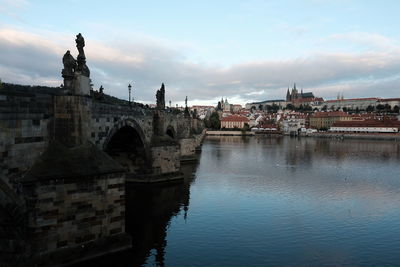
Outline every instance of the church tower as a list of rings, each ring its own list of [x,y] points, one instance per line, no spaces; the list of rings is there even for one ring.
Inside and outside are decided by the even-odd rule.
[[[286,101],[291,101],[291,97],[289,88],[288,86],[286,97]]]
[[[298,92],[296,87],[296,83],[294,83],[294,86],[292,90],[291,96],[291,100],[298,99]]]

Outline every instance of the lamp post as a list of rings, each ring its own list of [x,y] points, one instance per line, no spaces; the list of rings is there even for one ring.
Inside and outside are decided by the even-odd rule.
[[[129,105],[131,105],[131,88],[132,88],[131,84],[128,85],[129,97]]]

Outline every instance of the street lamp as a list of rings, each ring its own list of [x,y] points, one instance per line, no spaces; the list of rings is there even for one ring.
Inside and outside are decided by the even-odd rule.
[[[132,88],[131,84],[128,85],[129,97],[129,105],[131,105],[131,88]]]

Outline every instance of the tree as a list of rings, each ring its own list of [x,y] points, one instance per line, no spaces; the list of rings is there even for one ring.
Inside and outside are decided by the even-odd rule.
[[[388,113],[391,112],[391,106],[389,104],[385,104],[384,109],[386,110],[384,111]]]
[[[259,106],[259,110],[262,111],[263,109],[263,107],[261,103]]]
[[[221,125],[218,113],[217,112],[213,112],[210,117],[209,120],[205,123],[207,128],[210,128],[216,130],[220,129]]]
[[[375,110],[374,106],[369,105],[366,109],[367,112],[373,112]]]
[[[307,103],[304,107],[304,111],[312,111],[312,107],[308,104]]]
[[[393,109],[393,112],[399,114],[400,109],[399,106],[395,105]]]
[[[381,104],[378,104],[376,107],[377,111],[382,112],[385,108],[385,106]]]
[[[4,88],[3,87],[2,80],[0,78],[0,89]]]
[[[279,106],[274,103],[272,106],[272,110],[275,114],[279,109]]]
[[[324,105],[321,110],[323,111],[327,111],[327,105]]]
[[[293,105],[289,103],[290,104],[287,104],[286,108],[289,110],[293,110],[294,108],[294,106]]]
[[[251,128],[250,127],[248,123],[244,123],[244,125],[242,129],[242,131],[247,131]]]

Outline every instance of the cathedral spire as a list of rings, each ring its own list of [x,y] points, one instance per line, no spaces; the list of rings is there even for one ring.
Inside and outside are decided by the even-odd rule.
[[[290,97],[290,95],[291,97],[289,88],[288,86],[286,97],[286,101],[290,101],[291,100]]]

